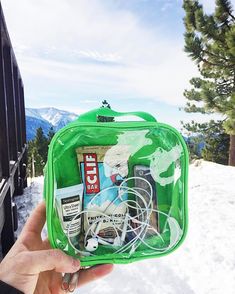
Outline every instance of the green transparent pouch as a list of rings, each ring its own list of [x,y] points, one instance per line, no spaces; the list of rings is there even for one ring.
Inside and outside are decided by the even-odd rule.
[[[82,266],[89,266],[106,263],[127,263],[143,259],[163,256],[175,250],[184,240],[187,229],[187,192],[188,170],[188,154],[186,145],[181,135],[171,126],[157,122],[151,115],[143,112],[119,113],[107,108],[99,108],[80,116],[78,120],[61,129],[54,137],[49,147],[48,160],[45,170],[44,197],[46,202],[48,236],[52,247],[61,249],[68,254],[81,260]],[[138,116],[143,121],[114,121],[118,116]]]

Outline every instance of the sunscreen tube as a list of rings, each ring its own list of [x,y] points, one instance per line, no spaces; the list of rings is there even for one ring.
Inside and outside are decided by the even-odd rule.
[[[61,222],[62,227],[66,235],[68,234],[68,230],[70,223],[77,213],[79,213],[82,209],[83,188],[83,184],[79,184],[77,185],[76,185],[64,188],[57,189],[55,192],[56,198],[55,196],[58,214]],[[70,237],[74,237],[79,235],[81,228],[81,217],[77,217],[73,222],[70,227],[70,231],[69,233]]]

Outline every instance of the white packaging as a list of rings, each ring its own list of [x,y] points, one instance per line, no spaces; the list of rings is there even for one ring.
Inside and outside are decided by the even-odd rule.
[[[55,192],[56,199],[56,203],[58,214],[64,231],[67,235],[69,233],[69,236],[72,237],[78,236],[81,230],[81,217],[79,216],[78,218],[74,219],[74,218],[82,209],[83,188],[83,184],[79,184],[77,185],[76,185],[64,188],[57,189]],[[71,223],[72,219],[74,221]],[[69,228],[69,232],[68,231]]]

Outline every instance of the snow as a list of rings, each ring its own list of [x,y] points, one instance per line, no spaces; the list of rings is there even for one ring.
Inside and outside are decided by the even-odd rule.
[[[39,119],[45,121],[46,121],[40,114],[38,110],[39,109],[27,108],[25,109],[26,113],[26,116]]]
[[[78,116],[77,114],[62,110],[61,110],[51,107],[47,108],[40,108],[36,109],[32,108],[26,108],[26,115],[30,117],[36,118],[50,123],[51,124],[55,127],[56,127],[61,124],[63,125],[63,126],[72,121],[78,118]]]
[[[43,185],[44,179],[41,175],[41,177],[33,178],[32,179],[28,178],[28,186],[24,191],[24,195],[15,197],[14,200],[16,204],[18,212],[18,228],[16,232],[17,236],[19,235],[27,219],[30,215],[32,211],[37,205],[38,203],[42,201],[43,193]],[[47,236],[46,235],[46,229],[44,229],[43,232],[43,237]]]
[[[235,168],[204,161],[197,161],[190,166],[189,181],[189,228],[187,238],[180,248],[170,255],[157,259],[153,259],[134,263],[127,265],[115,265],[115,269],[110,275],[103,279],[85,286],[80,289],[77,293],[103,294],[108,293],[112,294],[127,293],[138,294],[147,293],[176,294],[218,294],[225,293],[229,294],[234,293],[235,285],[235,195],[234,183],[235,175]],[[42,198],[43,177],[34,179],[30,187],[26,189],[24,197],[17,197],[16,202],[19,209],[20,225],[18,234],[30,212]]]

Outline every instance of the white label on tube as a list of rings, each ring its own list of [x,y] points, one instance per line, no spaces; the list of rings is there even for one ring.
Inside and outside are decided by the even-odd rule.
[[[58,210],[59,215],[62,225],[63,229],[66,234],[68,234],[68,230],[70,225],[70,229],[69,233],[70,237],[72,237],[77,236],[80,232],[81,219],[80,217],[74,220],[73,220],[77,213],[78,214],[81,210],[82,201],[83,189],[83,184],[79,184],[79,185],[72,186],[64,188],[58,189],[56,191],[56,199]],[[72,219],[73,221],[71,225],[71,223]]]

